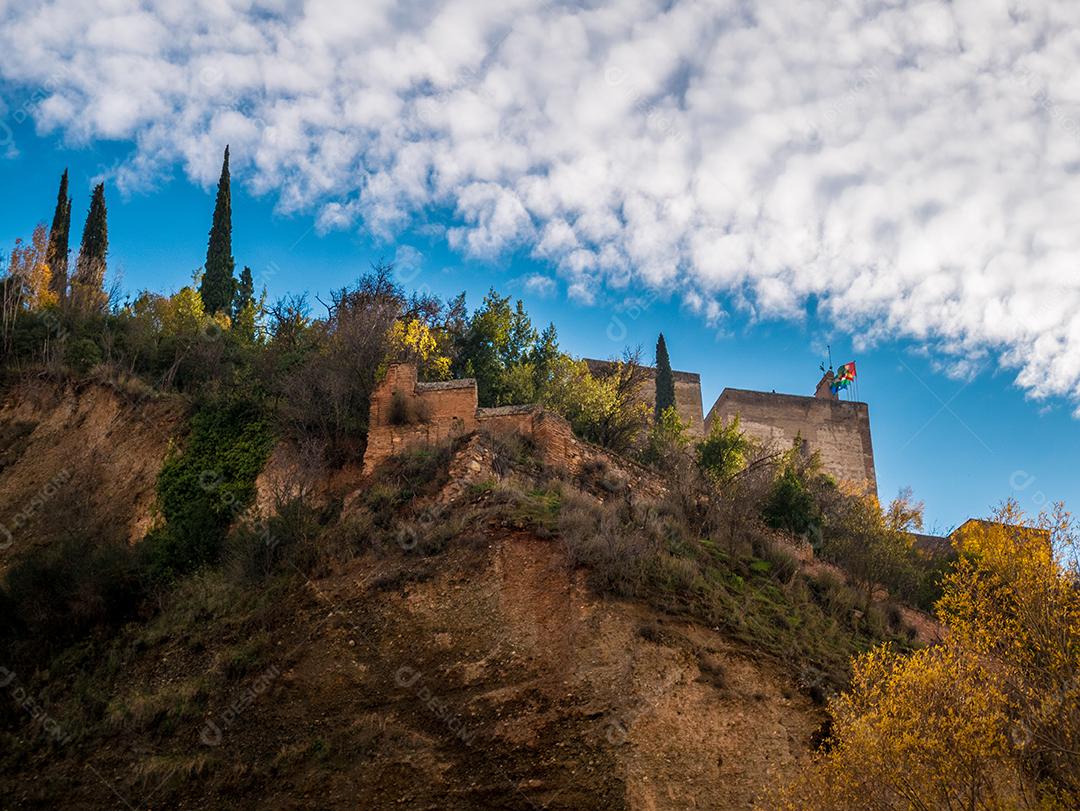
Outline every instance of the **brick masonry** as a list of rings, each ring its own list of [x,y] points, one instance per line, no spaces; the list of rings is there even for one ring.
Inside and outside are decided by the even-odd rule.
[[[417,382],[416,366],[394,363],[371,397],[368,442],[363,471],[370,472],[380,461],[410,446],[436,443],[483,428],[493,432],[516,432],[533,438],[543,459],[573,474],[602,451],[574,437],[564,418],[534,405],[479,408],[475,380],[463,379],[434,383]],[[701,417],[700,377],[693,373],[675,372],[677,409],[696,435],[701,435],[714,418],[729,421],[738,413],[743,431],[770,447],[786,450],[798,435],[820,456],[826,473],[876,492],[876,478],[867,404],[839,400],[820,389],[817,397],[758,392],[725,388],[705,419]],[[651,405],[655,402],[654,378],[650,376],[641,390],[642,400]],[[603,373],[606,361],[586,361],[595,373]]]
[[[577,443],[566,420],[535,405],[520,405],[492,408],[479,408],[475,379],[462,379],[433,383],[418,382],[416,366],[408,364],[393,364],[373,393],[370,404],[368,440],[364,460],[364,472],[369,473],[384,459],[409,447],[434,444],[484,428],[492,433],[511,432],[533,437],[544,456],[574,469],[579,465],[572,447]]]
[[[865,403],[840,400],[822,396],[814,397],[760,392],[725,388],[708,414],[707,424],[718,418],[727,422],[739,415],[741,429],[767,446],[778,450],[790,447],[797,435],[807,443],[809,450],[818,452],[826,472],[838,479],[864,487],[876,494],[877,488],[868,409]]]
[[[653,473],[640,465],[576,437],[566,419],[535,405],[520,405],[479,409],[475,379],[463,379],[434,383],[418,383],[416,367],[408,364],[393,364],[372,395],[369,412],[369,435],[364,460],[364,474],[371,473],[381,461],[407,448],[434,444],[482,429],[495,434],[511,432],[532,438],[540,459],[547,465],[574,477],[588,467],[600,464],[636,490],[659,496],[663,486]],[[395,424],[395,409],[411,418],[407,423]]]

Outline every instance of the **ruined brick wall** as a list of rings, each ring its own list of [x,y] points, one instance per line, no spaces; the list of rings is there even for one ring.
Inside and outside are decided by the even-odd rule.
[[[532,439],[543,463],[573,476],[578,475],[587,465],[602,464],[637,491],[659,497],[662,488],[654,474],[643,467],[575,437],[567,420],[560,415],[546,411],[535,405],[519,405],[491,408],[478,408],[476,385],[472,378],[434,383],[417,383],[416,366],[402,364],[390,365],[386,376],[373,393],[370,406],[368,444],[364,459],[364,472],[369,473],[386,458],[407,448],[432,444],[482,428],[495,434],[515,433]],[[407,424],[395,424],[394,417],[403,410],[412,418]]]
[[[364,459],[364,472],[369,472],[382,460],[410,446],[435,443],[477,428],[477,393],[474,379],[465,379],[434,383],[418,383],[416,366],[406,364],[395,364],[390,366],[384,379],[373,392],[369,408],[369,425],[367,447]],[[405,416],[404,421],[394,419]]]
[[[690,433],[696,437],[704,434],[706,422],[704,418],[700,380],[700,374],[682,371],[673,371],[675,390],[676,408],[681,420],[689,426]],[[656,371],[654,367],[642,367],[647,374],[639,390],[639,397],[652,411],[655,407],[655,375]],[[611,373],[614,366],[612,362],[593,359],[584,359],[592,375],[599,376]]]
[[[709,412],[707,423],[718,418],[729,421],[739,414],[741,429],[749,435],[778,450],[790,447],[796,436],[801,436],[811,450],[819,453],[826,472],[838,479],[863,486],[875,493],[877,488],[867,404],[825,398],[725,389]]]
[[[367,447],[364,459],[364,472],[369,473],[384,459],[409,447],[433,444],[483,428],[494,433],[513,432],[531,436],[535,415],[541,411],[536,405],[521,405],[479,409],[476,382],[472,379],[460,379],[433,383],[417,382],[417,368],[410,364],[392,364],[383,380],[373,392],[369,409],[369,427]]]

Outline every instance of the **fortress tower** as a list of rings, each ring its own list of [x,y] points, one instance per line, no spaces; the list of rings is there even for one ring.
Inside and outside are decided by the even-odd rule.
[[[840,481],[851,482],[877,495],[877,488],[868,407],[866,403],[840,400],[830,389],[832,374],[830,369],[819,382],[813,397],[725,388],[709,412],[706,421],[707,428],[715,418],[729,423],[738,414],[741,430],[767,446],[779,450],[790,448],[797,436],[803,440],[810,451],[819,453],[825,472]]]

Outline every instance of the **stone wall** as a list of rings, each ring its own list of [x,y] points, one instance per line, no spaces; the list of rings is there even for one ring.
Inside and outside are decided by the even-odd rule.
[[[703,409],[700,379],[700,374],[682,371],[673,371],[675,390],[676,408],[681,420],[689,426],[690,433],[695,436],[704,436],[706,422],[703,417]],[[647,404],[650,410],[655,409],[655,375],[656,371],[654,367],[642,367],[647,374],[639,392],[640,400]],[[601,376],[611,373],[614,368],[614,362],[592,359],[584,359],[592,375]]]
[[[537,432],[554,435],[563,430],[555,424],[561,422],[569,433],[569,425],[559,416],[545,412],[537,405],[519,405],[491,408],[479,408],[475,379],[470,378],[430,383],[418,382],[416,366],[408,364],[392,364],[371,397],[367,447],[364,459],[364,473],[369,473],[384,459],[409,447],[435,444],[483,428],[493,433],[514,433],[531,436]]]
[[[759,392],[725,388],[708,414],[707,423],[718,418],[727,422],[739,414],[741,430],[776,450],[788,448],[798,435],[807,443],[809,449],[820,454],[825,471],[839,480],[865,487],[876,494],[877,489],[869,419],[868,406],[864,403],[824,398]]]
[[[370,473],[381,461],[407,448],[433,444],[482,429],[493,434],[512,433],[531,438],[543,464],[574,477],[589,468],[603,467],[636,492],[658,497],[662,494],[662,486],[655,474],[638,464],[575,437],[566,418],[535,405],[519,405],[478,409],[476,384],[472,378],[433,383],[417,382],[416,366],[394,363],[373,393],[370,406],[368,443],[364,459],[364,474]]]

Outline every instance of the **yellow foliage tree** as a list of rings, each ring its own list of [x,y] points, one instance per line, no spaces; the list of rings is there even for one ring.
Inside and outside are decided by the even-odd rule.
[[[969,524],[958,540],[960,560],[946,582],[938,610],[949,631],[943,643],[905,657],[881,648],[856,659],[851,689],[831,703],[832,727],[829,752],[819,756],[791,786],[769,801],[768,807],[811,809],[1048,809],[1080,808],[1080,587],[1075,570],[1063,564],[1061,553],[1072,545],[1071,518],[1060,508],[1029,523],[1014,504],[1006,504],[993,521]]]
[[[51,273],[46,260],[48,234],[44,224],[39,224],[34,230],[29,244],[18,240],[11,254],[9,265],[9,274],[20,281],[26,305],[31,309],[40,309],[54,305],[58,302],[58,297],[50,288]]]
[[[395,361],[415,363],[422,378],[428,380],[445,380],[450,378],[451,358],[439,352],[439,341],[433,330],[422,320],[415,318],[395,321],[389,332],[389,357]]]

